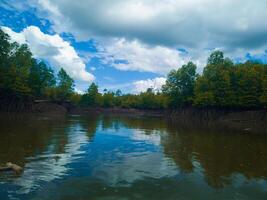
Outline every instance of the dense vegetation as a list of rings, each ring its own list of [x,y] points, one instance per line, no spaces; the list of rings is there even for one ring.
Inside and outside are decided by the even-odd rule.
[[[233,63],[230,59],[224,57],[222,52],[216,51],[211,54],[205,67],[202,74],[196,74],[196,65],[190,62],[177,70],[172,70],[168,75],[166,83],[162,88],[162,91],[155,93],[151,87],[145,92],[138,94],[123,94],[119,89],[116,92],[104,90],[103,94],[98,91],[98,86],[94,83],[91,84],[85,94],[81,95],[74,92],[74,81],[62,68],[55,76],[54,72],[45,62],[35,59],[26,44],[20,45],[14,42],[10,42],[9,36],[0,29],[0,103],[4,104],[21,101],[32,101],[35,99],[45,99],[57,102],[69,102],[84,107],[119,107],[128,108],[151,109],[176,108],[187,106],[224,108],[260,108],[267,105],[267,65],[257,62],[246,61],[246,63],[238,64]]]
[[[20,45],[16,43],[11,43],[8,35],[1,30],[0,31],[0,90],[1,104],[11,103],[21,101],[30,101],[34,99],[50,99],[57,100],[61,101],[70,99],[75,95],[73,92],[74,82],[66,72],[62,68],[55,77],[53,70],[47,66],[45,62],[37,60],[33,58],[31,53],[26,44]]]

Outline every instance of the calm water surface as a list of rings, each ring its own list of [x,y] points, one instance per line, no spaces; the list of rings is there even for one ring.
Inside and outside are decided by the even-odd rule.
[[[267,136],[259,134],[247,134],[235,132],[217,130],[213,128],[202,127],[192,123],[177,123],[158,118],[153,118],[118,116],[69,116],[61,118],[54,118],[42,116],[0,116],[0,165],[10,161],[25,167],[22,175],[15,175],[11,173],[0,173],[0,199],[40,199],[55,200],[62,199],[66,200],[81,199],[98,200],[123,199],[161,199],[172,199],[177,200],[190,199],[238,199],[242,200],[251,199],[267,199]]]

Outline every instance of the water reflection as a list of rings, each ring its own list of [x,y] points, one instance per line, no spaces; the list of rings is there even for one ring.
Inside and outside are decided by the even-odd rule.
[[[240,173],[249,179],[256,178],[262,178],[267,179],[267,147],[266,149],[267,139],[266,135],[260,134],[245,134],[229,130],[225,131],[220,129],[216,129],[215,125],[209,124],[209,126],[201,126],[197,124],[173,122],[161,119],[153,118],[148,119],[136,118],[119,118],[120,126],[124,126],[128,128],[136,129],[143,134],[138,134],[140,138],[139,139],[144,141],[148,140],[152,143],[157,144],[160,140],[164,151],[165,155],[173,159],[179,168],[185,172],[193,172],[194,168],[194,162],[199,162],[205,174],[208,183],[215,187],[220,187],[227,183],[227,179],[236,173]],[[109,122],[111,127],[117,123],[115,119],[114,123]]]
[[[158,118],[131,117],[121,116],[69,116],[61,118],[54,118],[42,116],[22,116],[0,117],[0,164],[11,161],[25,167],[24,173],[18,177],[11,174],[0,174],[0,199],[27,199],[31,198],[54,199],[72,199],[74,193],[86,198],[101,197],[135,199],[152,199],[177,199],[178,196],[193,199],[201,196],[212,199],[224,199],[228,197],[239,198],[261,197],[267,194],[267,147],[267,136],[259,134],[245,134],[217,129],[211,123],[207,126],[185,122],[174,122]],[[40,195],[49,190],[49,194]],[[54,189],[54,185],[61,186]],[[223,192],[215,193],[219,189]]]
[[[10,161],[17,163],[24,167],[24,172],[20,177],[14,176],[5,177],[0,180],[9,179],[14,181],[14,186],[19,187],[14,192],[21,194],[26,194],[34,190],[39,188],[42,182],[48,182],[61,177],[68,173],[68,164],[82,157],[85,152],[80,150],[81,146],[90,140],[95,133],[96,125],[95,126],[96,120],[90,120],[90,123],[85,122],[79,118],[70,120],[62,117],[53,118],[41,116],[14,116],[10,115],[6,120],[1,119],[7,123],[1,123],[1,137],[3,138],[0,142],[0,148],[1,164]]]
[[[202,166],[206,182],[215,188],[219,188],[231,184],[234,179],[230,177],[240,173],[248,179],[267,179],[267,147],[266,149],[267,139],[265,135],[254,135],[238,133],[220,132],[219,133],[214,130],[204,130],[200,128],[196,129],[193,128],[184,130],[178,130],[180,129],[173,130],[173,125],[169,132],[167,141],[166,139],[163,144],[165,153],[174,160],[179,167],[186,172],[192,172],[194,168],[193,164],[195,160]]]

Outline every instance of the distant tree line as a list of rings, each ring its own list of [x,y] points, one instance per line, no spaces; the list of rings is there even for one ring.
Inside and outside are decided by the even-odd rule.
[[[79,94],[74,91],[74,81],[63,68],[55,75],[54,71],[44,62],[34,58],[26,44],[20,45],[15,42],[11,42],[9,36],[0,29],[0,100],[5,100],[9,102],[21,100],[26,101],[37,99],[44,99],[63,102],[68,101],[76,105],[83,107],[118,107],[127,108],[150,109],[178,108],[190,106],[201,107],[232,108],[259,108],[267,106],[267,65],[257,62],[248,61],[244,63],[235,64],[220,51],[216,51],[211,54],[201,75],[196,72],[196,65],[191,61],[177,70],[173,70],[168,74],[166,84],[163,86],[161,91],[155,92],[150,88],[145,92],[138,94],[123,94],[119,89],[115,92],[106,90],[102,93],[100,93],[96,84],[92,83],[84,94]]]
[[[188,105],[200,107],[235,108],[252,108],[263,107],[267,105],[266,80],[267,82],[267,65],[257,62],[248,61],[240,64],[235,64],[228,58],[224,58],[222,51],[215,51],[210,56],[202,74],[196,74],[196,66],[191,62],[177,70],[169,73],[166,84],[163,87],[163,92],[170,98],[170,106],[173,107]]]

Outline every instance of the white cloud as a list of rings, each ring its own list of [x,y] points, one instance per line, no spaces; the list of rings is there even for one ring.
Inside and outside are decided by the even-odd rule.
[[[99,91],[102,92],[103,92],[104,89],[107,89],[109,91],[115,91],[119,89],[124,93],[130,93],[128,92],[132,93],[133,83],[129,82],[131,83],[120,83],[104,84],[100,85]]]
[[[84,94],[86,92],[75,87],[74,89],[76,93],[80,94]]]
[[[166,78],[162,77],[156,77],[158,78],[143,80],[141,80],[133,82],[133,92],[136,93],[144,92],[149,88],[153,88],[154,91],[160,91],[163,84],[164,85],[166,81]]]
[[[132,71],[151,72],[159,74],[164,74],[168,73],[171,69],[180,67],[184,64],[190,60],[189,56],[182,53],[175,49],[161,46],[149,46],[139,42],[136,40],[132,41],[128,41],[124,39],[119,39],[117,40],[113,40],[105,43],[103,46],[99,47],[99,51],[98,56],[102,58],[104,64],[108,64],[120,70],[128,71]]]
[[[95,71],[96,69],[96,67],[91,67],[90,69],[91,71]]]
[[[13,32],[15,31],[11,31],[13,30],[7,27],[3,27],[3,25],[1,28],[5,33],[9,35],[11,40],[14,42],[18,42],[20,44],[26,43],[26,40],[24,34]]]
[[[133,140],[145,142],[149,144],[152,144],[156,146],[160,146],[161,142],[161,132],[157,130],[150,130],[149,134],[145,134],[144,131],[145,130],[141,130],[135,129],[137,130],[133,130],[131,138]]]
[[[212,0],[120,0],[113,1],[107,0],[81,0],[77,1],[67,0],[39,0],[37,1],[29,0],[34,7],[36,7],[40,16],[48,18],[52,24],[53,30],[59,33],[64,32],[72,33],[77,40],[87,40],[93,38],[104,45],[100,47],[101,56],[104,61],[109,64],[120,70],[127,70],[152,72],[164,75],[171,69],[179,67],[190,59],[200,66],[199,71],[203,67],[210,52],[214,49],[218,49],[222,50],[233,58],[243,58],[245,54],[249,52],[254,55],[262,55],[267,48],[267,24],[264,22],[267,17],[267,0],[220,0],[216,1]],[[186,49],[189,53],[185,55],[178,52],[176,48],[181,48]],[[126,62],[115,62],[116,59],[128,61]]]
[[[48,145],[46,151],[40,154],[27,158],[28,162],[25,164],[25,168],[23,174],[17,178],[14,184],[20,187],[16,192],[16,194],[27,194],[32,191],[36,190],[36,188],[40,187],[40,183],[48,182],[48,183],[56,179],[63,177],[70,169],[67,165],[74,162],[77,157],[77,155],[82,156],[86,153],[80,149],[89,138],[81,131],[76,131],[82,129],[81,125],[77,123],[77,124],[73,123],[71,127],[65,133],[64,138],[66,138],[68,142],[66,145],[65,151],[61,153],[55,154],[54,150],[58,147],[58,143],[52,143]],[[12,196],[13,193],[10,194],[11,199],[13,199]],[[54,157],[57,156],[57,159]]]
[[[115,83],[103,85],[101,85],[100,90],[100,91],[105,89],[113,91],[115,91],[118,89],[119,89],[124,93],[132,93],[137,94],[141,92],[145,92],[148,88],[152,88],[154,92],[160,91],[163,84],[164,85],[166,81],[166,78],[164,77],[157,77],[153,79],[137,80],[132,82],[126,83]]]
[[[65,41],[58,35],[51,35],[43,33],[38,27],[34,26],[29,26],[19,33],[14,32],[10,28],[6,27],[1,27],[5,32],[10,35],[11,39],[19,43],[27,43],[30,49],[34,56],[34,57],[46,60],[54,67],[58,70],[61,68],[64,68],[70,76],[76,80],[85,81],[90,81],[94,80],[94,76],[90,73],[86,71],[86,65],[78,55],[73,47],[69,43]]]
[[[72,33],[77,40],[81,40],[96,39],[99,51],[96,56],[101,57],[104,63],[108,64],[120,70],[150,72],[165,75],[172,69],[180,67],[187,62],[191,60],[197,64],[199,73],[201,72],[208,56],[212,50],[219,49],[225,52],[226,56],[230,56],[232,59],[245,60],[244,56],[248,53],[256,57],[264,54],[267,47],[267,23],[264,22],[267,17],[267,0],[216,0],[113,0],[81,0],[77,1],[67,0],[27,0],[29,7],[37,8],[37,15],[47,19],[51,22],[53,31],[60,33],[64,32]],[[176,50],[182,48],[188,50],[188,55]],[[89,60],[96,55],[89,53],[84,59]],[[117,60],[123,60],[128,62],[117,62]]]
[[[267,17],[267,0],[216,0],[131,0],[118,0],[114,1],[106,0],[81,0],[77,1],[67,0],[40,0],[31,4],[36,6],[41,14],[47,16],[53,24],[55,30],[60,32],[64,31],[73,33],[78,39],[87,39],[93,37],[110,37],[125,38],[128,40],[137,39],[146,43],[150,44],[170,46],[179,46],[187,48],[196,48],[201,49],[222,47],[226,50],[238,48],[253,49],[258,48],[267,43],[266,32],[267,34],[267,27],[265,20]]]

